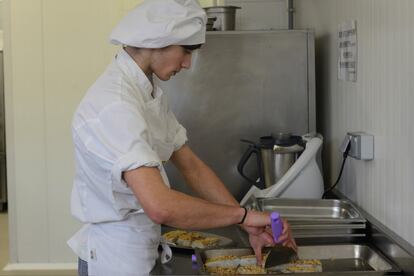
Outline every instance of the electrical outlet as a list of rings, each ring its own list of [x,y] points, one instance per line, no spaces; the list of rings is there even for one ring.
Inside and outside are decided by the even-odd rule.
[[[350,144],[350,150],[348,154],[349,156],[359,160],[370,160],[374,159],[374,136],[366,133],[364,132],[348,132],[347,134]]]

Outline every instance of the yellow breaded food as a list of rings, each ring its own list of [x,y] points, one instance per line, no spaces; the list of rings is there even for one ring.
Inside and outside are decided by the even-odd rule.
[[[209,258],[205,261],[205,266],[208,267],[235,267],[239,266],[240,260],[238,257],[229,255],[224,255],[226,256],[220,256]]]
[[[203,249],[215,246],[216,245],[219,243],[220,239],[216,237],[205,237],[207,238],[198,239],[193,241],[191,245],[194,248],[198,248]]]
[[[184,234],[188,232],[181,230],[175,230],[163,234],[163,238],[168,242],[175,243],[179,237],[179,236]]]
[[[196,240],[200,239],[204,239],[205,237],[205,236],[198,232],[189,232],[191,233],[191,237],[193,241]]]
[[[300,260],[300,259],[293,262],[296,264],[313,265],[322,265],[321,261],[317,259],[306,259]]]
[[[256,256],[254,255],[247,255],[245,256],[241,256],[240,259],[240,265],[243,266],[255,266],[257,263]]]
[[[322,272],[322,264],[319,260],[313,259],[310,259],[306,260],[298,260],[287,265],[283,272],[293,273],[304,272]]]
[[[238,267],[237,271],[235,272],[238,274],[266,274],[266,270],[263,268],[259,266],[255,265],[250,265],[248,266],[242,266]]]
[[[198,248],[204,249],[210,247],[214,246],[218,244],[221,238],[215,237],[211,237],[207,236],[202,233],[198,232],[193,232],[181,230],[175,230],[163,234],[164,241],[180,246]]]
[[[207,273],[211,274],[212,275],[236,275],[237,271],[237,267],[210,267],[206,268]]]
[[[205,262],[205,271],[210,274],[217,275],[232,275],[255,274],[267,274],[268,271],[262,266],[256,266],[256,259],[255,255],[240,256],[224,255],[225,256],[220,256],[209,258]],[[277,270],[272,269],[271,271],[278,271],[284,273],[293,273],[316,272],[322,272],[322,264],[320,260],[314,259],[303,259],[301,260],[297,260],[288,264],[284,264],[279,267],[275,267]]]
[[[295,265],[290,265],[292,266],[288,266],[283,272],[297,273],[300,272],[321,272],[321,270],[314,266]]]
[[[176,243],[181,246],[189,247],[191,246],[192,238],[192,234],[190,233],[187,233],[180,235],[177,240]]]

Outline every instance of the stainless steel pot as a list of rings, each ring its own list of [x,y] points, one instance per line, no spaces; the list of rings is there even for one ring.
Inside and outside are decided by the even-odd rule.
[[[240,9],[240,7],[234,6],[211,6],[213,7],[208,7],[204,8],[207,14],[208,18],[216,18],[215,22],[214,22],[212,30],[223,31],[231,30],[235,30],[235,26],[236,12],[237,9]],[[207,26],[207,30],[209,30],[209,26]]]
[[[272,136],[267,136],[261,137],[259,143],[243,140],[241,141],[249,143],[249,146],[239,162],[238,166],[238,170],[241,176],[247,180],[252,184],[257,186],[262,189],[270,187],[278,181],[289,169],[292,166],[304,149],[304,142],[300,136],[293,136],[289,134],[279,134],[274,137]],[[257,169],[259,174],[258,177],[248,177],[245,172],[244,169],[247,162],[254,153],[256,155]]]

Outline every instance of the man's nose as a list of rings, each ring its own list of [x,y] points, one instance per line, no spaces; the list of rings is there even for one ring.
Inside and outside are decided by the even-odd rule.
[[[187,54],[186,54],[183,61],[181,65],[183,67],[181,68],[190,69],[191,65],[191,61],[192,55],[191,53]]]

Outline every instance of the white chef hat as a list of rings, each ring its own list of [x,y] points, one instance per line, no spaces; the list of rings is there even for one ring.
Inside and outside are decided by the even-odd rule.
[[[196,0],[146,0],[126,15],[110,34],[110,42],[116,45],[120,44],[142,48],[161,48],[172,45],[195,45],[205,43],[206,24],[207,18],[205,13]]]

